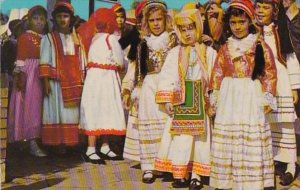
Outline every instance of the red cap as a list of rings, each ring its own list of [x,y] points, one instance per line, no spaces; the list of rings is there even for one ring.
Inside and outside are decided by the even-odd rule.
[[[251,0],[232,0],[229,5],[229,9],[231,7],[240,9],[246,12],[246,13],[252,20],[254,17],[254,6]]]
[[[60,1],[56,3],[54,7],[54,10],[57,8],[62,6],[67,8],[71,13],[72,11],[72,14],[74,14],[74,10],[73,6],[69,3],[64,1]]]
[[[274,3],[279,4],[280,0],[264,0],[261,2],[266,3]],[[257,1],[257,0],[255,2],[256,5]]]
[[[115,12],[116,12],[121,9],[124,9],[121,4],[117,3],[115,4],[110,8]]]
[[[136,6],[135,11],[135,15],[136,19],[141,13],[142,15],[142,12],[147,3],[147,0],[143,0],[145,1],[139,2],[140,3]]]
[[[28,17],[32,17],[34,13],[35,12],[39,10],[41,10],[45,15],[47,18],[47,10],[43,7],[39,5],[32,7],[28,12],[28,14],[27,12]]]

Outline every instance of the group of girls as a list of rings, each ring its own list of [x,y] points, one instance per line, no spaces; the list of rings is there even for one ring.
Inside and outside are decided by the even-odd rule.
[[[103,158],[113,159],[119,156],[110,149],[108,135],[126,136],[123,158],[140,161],[143,173],[142,178],[143,183],[153,183],[157,177],[163,177],[167,173],[172,173],[173,178],[172,187],[177,188],[188,187],[192,190],[203,188],[203,176],[210,177],[210,186],[219,189],[275,189],[275,174],[278,174],[283,185],[290,185],[296,176],[295,106],[298,100],[297,90],[300,86],[300,66],[291,44],[284,32],[288,32],[282,10],[288,10],[293,2],[274,0],[231,0],[225,13],[219,6],[222,1],[214,1],[208,4],[206,9],[198,3],[187,3],[172,19],[168,13],[167,4],[158,0],[141,1],[135,9],[136,25],[128,30],[124,28],[126,17],[125,11],[119,3],[110,8],[99,8],[77,29],[73,28],[74,18],[74,9],[70,3],[63,1],[57,3],[53,9],[54,30],[48,34],[46,9],[38,5],[30,9],[28,15],[28,30],[18,38],[18,50],[14,73],[14,86],[10,103],[8,135],[11,142],[30,138],[30,153],[36,156],[47,156],[35,141],[41,135],[42,143],[46,145],[78,145],[78,136],[80,132],[88,136],[88,145],[85,155],[88,162],[104,164]],[[288,169],[279,175],[274,167],[274,160],[276,165],[280,163],[286,163]],[[98,136],[102,136],[102,145],[96,151],[96,142]],[[124,49],[131,44],[127,58],[125,58]],[[119,73],[125,69],[126,75],[121,78]],[[204,34],[206,30],[210,31],[209,35]]]

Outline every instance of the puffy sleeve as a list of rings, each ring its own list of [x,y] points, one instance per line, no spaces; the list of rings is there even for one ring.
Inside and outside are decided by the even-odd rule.
[[[260,80],[262,84],[263,92],[267,92],[272,94],[275,98],[276,92],[277,74],[277,72],[273,54],[271,49],[265,42],[261,41],[264,51],[265,65],[265,74]]]
[[[225,60],[224,53],[225,45],[223,45],[220,49],[215,60],[214,64],[212,68],[210,81],[209,88],[211,90],[219,90],[221,85],[221,83],[224,77],[224,74],[222,66],[224,64]]]
[[[136,65],[136,61],[131,61],[129,60],[128,64],[128,68],[126,74],[123,79],[122,82],[122,92],[125,88],[126,89],[130,91],[132,91],[135,85],[135,75]]]
[[[25,62],[24,62],[27,57],[28,59],[28,53],[30,52],[28,52],[30,48],[28,48],[28,44],[29,40],[27,38],[26,33],[23,33],[17,40],[17,56],[16,61],[15,63],[16,67],[23,67],[25,64]]]
[[[289,76],[291,87],[293,89],[300,89],[300,67],[299,62],[297,58],[295,53],[292,53],[287,55],[287,68]]]
[[[158,89],[156,93],[156,103],[166,103],[168,102],[172,103],[174,98],[174,92],[176,87],[176,83],[180,82],[179,81],[178,66],[178,62],[179,46],[178,46],[174,48],[168,53],[168,54],[161,70],[158,76]]]
[[[123,51],[115,35],[110,35],[109,38],[109,42],[111,46],[113,53],[113,57],[114,61],[118,64],[116,65],[123,67],[124,65],[124,56]]]
[[[49,77],[51,76],[51,72],[52,56],[52,49],[50,41],[50,39],[48,36],[48,35],[43,36],[43,37],[41,41],[40,56],[40,68],[39,66],[40,73],[40,77]]]

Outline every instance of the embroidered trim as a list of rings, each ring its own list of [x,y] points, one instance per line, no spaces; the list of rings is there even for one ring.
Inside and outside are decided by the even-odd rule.
[[[108,64],[102,64],[91,62],[90,61],[87,65],[87,69],[94,68],[96,68],[108,70],[113,70],[117,71],[120,70],[120,67],[116,65]]]
[[[41,77],[48,77],[52,79],[57,79],[58,81],[59,77],[57,74],[57,69],[53,67],[52,67],[49,65],[44,64],[40,64],[39,67],[40,78]]]
[[[156,103],[162,103],[171,102],[169,103],[173,102],[173,92],[167,91],[158,91],[156,94],[155,99]]]
[[[90,136],[99,135],[115,135],[119,136],[126,135],[126,130],[122,130],[110,129],[102,129],[92,130],[78,129],[80,130],[79,132],[86,135]]]

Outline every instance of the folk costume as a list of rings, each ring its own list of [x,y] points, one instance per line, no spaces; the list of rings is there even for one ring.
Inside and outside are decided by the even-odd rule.
[[[23,140],[29,140],[39,138],[41,134],[42,116],[42,86],[39,77],[40,48],[41,44],[41,39],[43,35],[33,31],[34,30],[28,30],[20,35],[17,40],[17,57],[16,59],[14,73],[20,77],[20,81],[16,81],[25,84],[24,90],[18,90],[16,86],[19,84],[15,83],[11,95],[8,122],[8,142],[11,142]],[[35,6],[30,9],[26,17],[30,19],[36,14],[42,14],[46,17],[46,11],[43,7],[39,6]],[[21,20],[19,24],[21,26]]]
[[[300,63],[300,10],[297,6],[297,3],[293,1],[286,11],[287,20],[287,24],[289,31],[290,36],[294,51],[295,51],[298,60]],[[299,100],[295,107],[298,118],[300,117],[300,103]],[[300,94],[300,90],[298,88],[298,95]]]
[[[145,171],[154,170],[154,159],[157,153],[167,117],[166,113],[163,112],[155,101],[155,94],[157,90],[158,79],[158,75],[162,67],[168,52],[175,45],[174,34],[165,31],[158,36],[156,36],[149,31],[147,34],[138,46],[137,57],[137,65],[135,73],[138,87],[137,89],[138,93],[134,92],[132,98],[134,99],[138,99],[138,125],[140,149],[141,170]],[[143,11],[143,26],[142,30],[146,30],[147,24],[146,15],[148,11],[156,7],[160,9],[167,10],[166,5],[160,1],[148,1]]]
[[[290,172],[294,177],[295,173],[295,164],[297,161],[297,154],[296,145],[295,128],[296,113],[293,99],[292,90],[296,90],[300,89],[300,67],[299,62],[293,49],[289,38],[283,41],[282,36],[287,34],[282,34],[283,30],[287,31],[287,26],[280,23],[278,19],[278,24],[272,23],[268,25],[263,25],[261,32],[265,42],[266,42],[271,49],[275,59],[277,74],[276,99],[277,101],[278,109],[266,115],[266,117],[271,126],[274,160],[279,162],[288,163],[287,172]],[[280,3],[276,0],[271,0],[275,5]],[[290,48],[285,47],[289,45]],[[289,48],[291,50],[287,52]]]
[[[41,124],[42,114],[42,89],[41,82],[39,78],[39,70],[40,47],[42,35],[37,33],[30,30],[28,30],[20,36],[17,41],[17,56],[16,67],[19,71],[24,73],[23,78],[26,82],[26,87],[24,91],[18,91],[14,86],[11,97],[8,121],[8,138],[9,142],[20,141],[20,140],[29,139],[40,137]]]
[[[175,30],[179,39],[182,44],[170,50],[158,78],[158,89],[156,95],[156,103],[172,103],[174,106],[174,116],[169,118],[165,126],[159,150],[155,160],[155,169],[160,171],[171,172],[175,179],[182,179],[190,172],[204,176],[210,176],[210,141],[211,131],[209,119],[206,114],[206,110],[208,106],[208,87],[210,75],[216,55],[216,51],[202,43],[197,42],[192,45],[186,45],[178,27],[185,26],[196,25],[197,41],[201,40],[202,26],[201,13],[196,9],[190,9],[188,10],[182,10],[179,14],[175,15]]]
[[[233,36],[220,48],[213,70],[210,83],[210,87],[213,91],[211,97],[211,105],[216,108],[216,117],[214,123],[214,128],[212,134],[211,159],[211,165],[210,186],[222,189],[264,189],[264,187],[274,187],[274,170],[270,127],[265,118],[264,109],[265,104],[276,110],[276,102],[274,98],[276,90],[276,69],[272,52],[264,41],[258,39],[257,35],[253,34],[247,34],[249,35],[239,40]],[[228,12],[233,8],[243,10],[251,19],[253,16],[254,8],[251,1],[232,0],[230,4]],[[262,63],[264,63],[264,70],[257,72]]]
[[[123,52],[119,44],[116,36],[112,34],[117,29],[114,14],[110,9],[99,8],[94,14],[87,23],[88,27],[94,27],[97,32],[95,35],[91,35],[92,38],[88,52],[88,57],[87,72],[82,96],[81,109],[81,117],[80,126],[81,132],[87,135],[97,136],[102,135],[124,135],[126,134],[124,113],[121,98],[121,84],[118,72],[123,66],[123,61],[124,57]],[[101,26],[106,26],[103,28],[99,27]]]
[[[136,25],[130,32],[119,40],[120,45],[123,49],[129,45],[130,45],[130,49],[127,57],[129,61],[127,70],[125,75],[122,81],[122,97],[127,94],[131,94],[134,90],[136,86],[136,75],[135,75],[137,60],[136,61],[137,53],[137,47],[141,40],[140,38],[140,34]],[[131,160],[140,161],[140,146],[139,142],[138,121],[138,111],[137,106],[132,104],[133,101],[128,102],[129,109],[127,122],[127,126],[125,142],[123,154],[123,157]],[[135,14],[136,18],[141,17],[142,11],[146,4],[146,0],[138,4],[135,10]],[[133,97],[136,96],[132,93]],[[138,20],[135,21],[138,22]]]
[[[84,49],[80,43],[78,34],[74,31],[70,34],[65,34],[53,31],[42,38],[41,47],[40,74],[40,78],[49,78],[49,80],[51,91],[48,96],[44,96],[43,107],[43,119],[42,142],[48,145],[58,145],[62,144],[67,145],[76,145],[78,141],[79,107],[82,93],[85,61],[85,54]],[[73,14],[74,12],[73,7],[68,3],[63,2],[55,5],[54,12],[61,7],[63,7]]]

